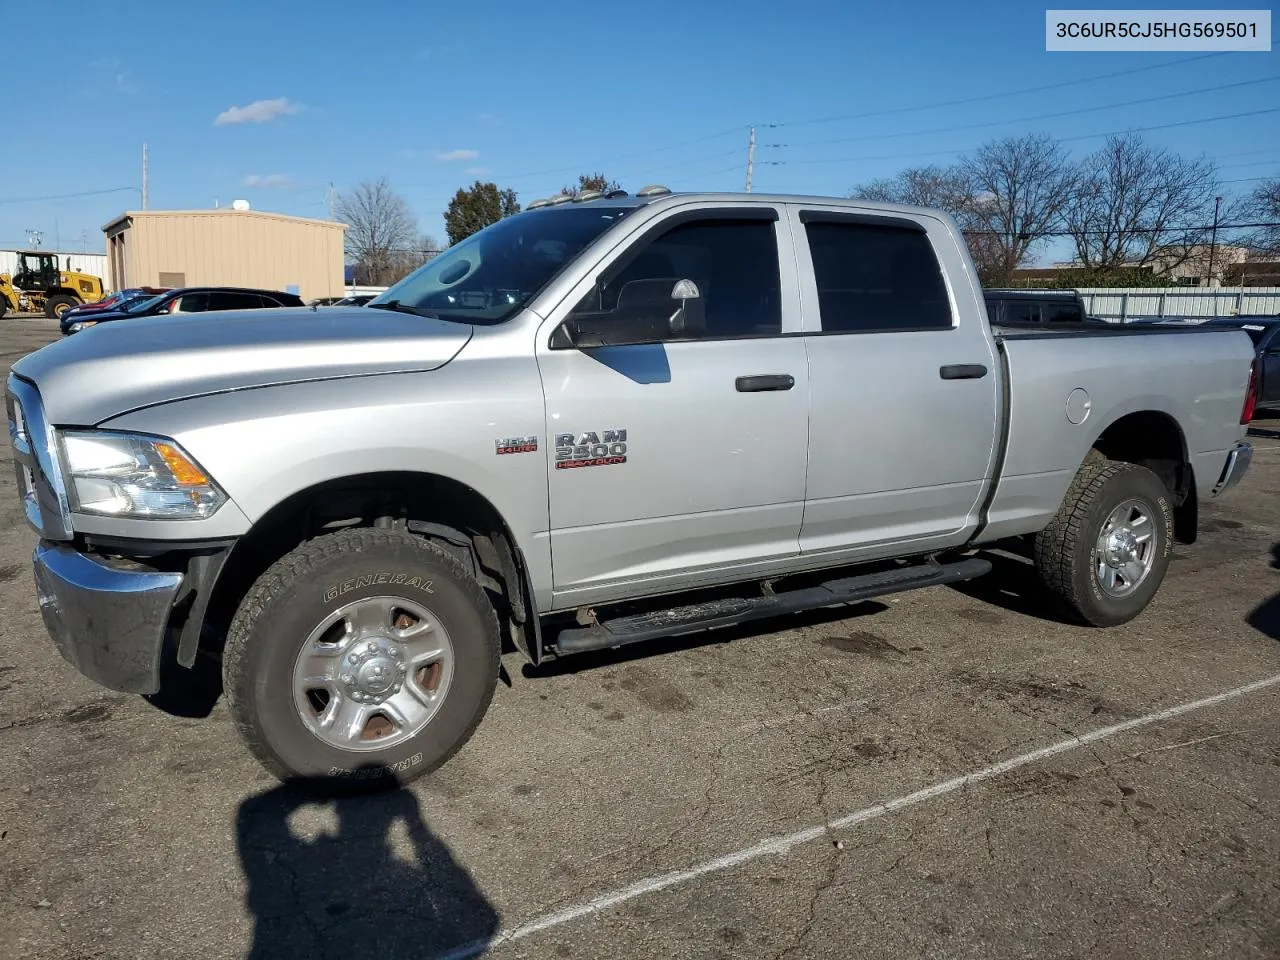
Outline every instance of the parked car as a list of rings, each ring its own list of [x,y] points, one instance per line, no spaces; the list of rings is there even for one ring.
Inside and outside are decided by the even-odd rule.
[[[1257,406],[1271,410],[1280,409],[1280,314],[1265,315],[1241,315],[1213,319],[1205,322],[1204,326],[1236,328],[1243,329],[1250,337],[1255,347],[1258,384]]]
[[[1107,321],[1088,316],[1083,299],[1078,292],[1068,289],[1008,289],[988,288],[983,290],[983,296],[991,323],[1006,325],[1084,323],[1104,323]]]
[[[532,663],[990,574],[979,547],[1029,537],[1046,600],[1083,624],[1108,628],[1137,618],[1158,590],[1178,543],[1195,540],[1200,504],[1231,490],[1249,468],[1254,348],[1239,329],[991,324],[961,230],[945,213],[852,200],[646,191],[528,208],[452,246],[360,309],[328,309],[322,322],[266,323],[248,312],[174,322],[144,316],[107,335],[66,338],[16,360],[6,387],[18,491],[39,539],[32,560],[44,623],[61,654],[91,680],[114,690],[173,697],[186,667],[220,660],[228,709],[246,746],[271,773],[374,787],[412,779],[447,761],[468,739],[489,707],[506,638]],[[786,684],[790,651],[779,648],[768,664],[770,682]]]
[[[189,287],[171,290],[162,294],[112,310],[101,311],[90,316],[74,317],[60,325],[61,332],[66,336],[101,323],[159,315],[305,306],[297,295],[277,291],[232,287]]]
[[[109,310],[116,311],[124,310],[133,305],[166,292],[172,288],[129,288],[119,291],[100,301],[69,308],[59,318],[68,325],[89,315]]]

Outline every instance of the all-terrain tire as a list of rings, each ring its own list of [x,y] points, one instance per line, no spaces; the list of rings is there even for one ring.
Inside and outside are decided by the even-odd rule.
[[[1093,626],[1115,626],[1132,620],[1145,609],[1165,577],[1171,557],[1174,530],[1173,507],[1167,487],[1153,472],[1143,466],[1091,457],[1080,468],[1054,518],[1035,538],[1034,551],[1035,565],[1041,582],[1074,619]],[[1104,589],[1097,573],[1099,558],[1098,540],[1108,516],[1128,500],[1142,504],[1153,520],[1152,565],[1133,591],[1124,596],[1113,596]]]
[[[496,615],[483,589],[456,558],[406,531],[356,527],[306,541],[266,570],[243,598],[230,626],[223,654],[223,681],[228,704],[242,741],[267,770],[282,780],[322,781],[334,789],[371,789],[407,783],[441,766],[471,737],[491,702],[499,667],[500,637]],[[349,604],[371,597],[395,597],[428,609],[446,631],[453,651],[452,679],[434,716],[415,736],[383,749],[352,751],[330,745],[307,728],[294,702],[294,664],[309,635],[321,622]]]

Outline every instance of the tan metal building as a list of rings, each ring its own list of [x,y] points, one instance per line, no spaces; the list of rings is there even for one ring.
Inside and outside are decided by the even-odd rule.
[[[305,300],[344,294],[344,223],[243,209],[223,208],[206,210],[171,211],[153,210],[126,212],[104,226],[110,289],[139,286],[181,287],[203,285],[247,286],[296,293]]]

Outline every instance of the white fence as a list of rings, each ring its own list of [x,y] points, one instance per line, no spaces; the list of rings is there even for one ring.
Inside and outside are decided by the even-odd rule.
[[[1084,300],[1088,315],[1117,322],[1156,317],[1202,319],[1243,314],[1280,314],[1280,287],[1190,289],[1176,288],[1082,288],[1078,290]]]

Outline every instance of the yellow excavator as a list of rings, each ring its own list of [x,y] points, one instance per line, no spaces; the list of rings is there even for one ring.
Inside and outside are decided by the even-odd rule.
[[[56,254],[37,251],[18,252],[18,269],[14,274],[0,273],[0,318],[7,312],[43,312],[48,318],[58,318],[69,308],[101,300],[104,294],[102,278],[70,270],[69,257],[66,270],[60,270]]]

